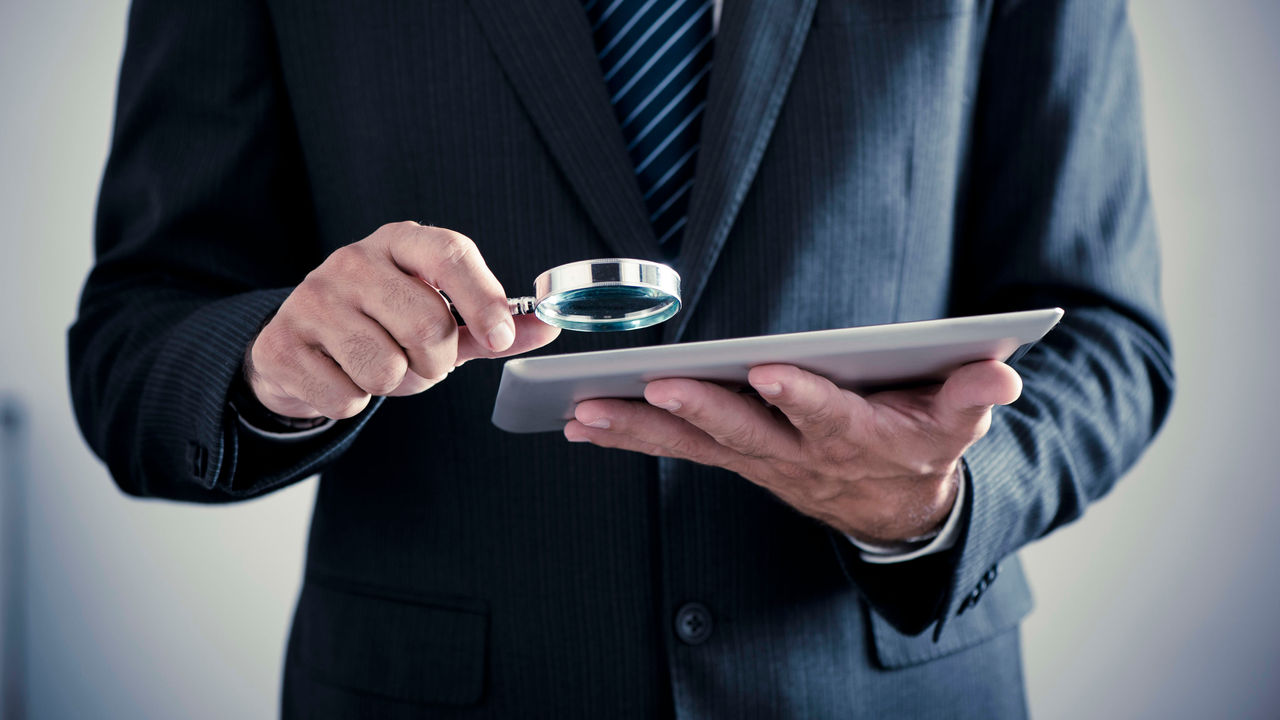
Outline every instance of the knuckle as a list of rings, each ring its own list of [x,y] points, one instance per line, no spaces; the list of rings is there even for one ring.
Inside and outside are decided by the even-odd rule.
[[[370,237],[383,236],[388,238],[399,239],[408,238],[413,236],[424,227],[413,221],[398,221],[385,224],[379,227],[377,231]]]
[[[716,439],[722,444],[739,448],[754,448],[758,446],[756,429],[747,421],[742,421],[720,434]]]
[[[825,439],[830,439],[841,435],[848,429],[848,419],[840,416],[827,406],[821,406],[803,414],[802,423],[807,427],[815,429],[819,435]]]
[[[408,340],[418,347],[429,348],[442,344],[457,332],[457,327],[452,317],[442,311],[431,313],[424,313],[414,320],[410,328],[410,336]]]
[[[370,368],[382,353],[381,344],[369,334],[362,332],[354,332],[349,334],[343,339],[341,347],[342,355],[346,361],[347,369],[353,373],[363,373]]]
[[[333,414],[329,416],[338,419],[347,419],[353,417],[361,412],[368,405],[369,395],[364,395],[360,396],[356,395],[349,395],[335,403]]]
[[[407,361],[401,353],[386,353],[380,343],[366,335],[354,335],[346,341],[346,351],[351,370],[349,374],[359,387],[374,395],[384,395],[395,390],[403,379],[408,368]]]
[[[443,351],[443,349],[437,349],[436,351],[417,354],[412,365],[412,370],[419,375],[433,384],[442,380],[455,368],[456,354]]]
[[[288,368],[294,366],[299,346],[290,332],[269,325],[260,335],[256,344],[260,349],[262,362],[255,359],[255,366],[259,372]]]
[[[414,289],[404,278],[397,276],[389,276],[380,281],[383,303],[392,312],[399,313],[408,311],[414,308],[418,303],[419,298]]]
[[[367,260],[363,251],[358,244],[343,246],[331,253],[324,265],[331,269],[337,274],[344,277],[361,274],[365,268]]]
[[[317,410],[327,415],[333,406],[333,400],[336,393],[324,379],[312,374],[305,374],[298,380],[299,390],[299,395],[303,401]]]
[[[317,397],[314,401],[306,401],[327,417],[338,419],[347,419],[359,413],[367,404],[369,395],[346,390],[342,388],[331,386],[317,380],[317,386],[308,391]]]
[[[666,445],[674,456],[686,458],[694,460],[701,458],[702,454],[700,445],[693,439],[686,435],[675,435]]]
[[[447,377],[451,367],[446,363],[439,361],[429,361],[423,364],[422,373],[423,377],[433,386],[443,381]]]
[[[472,254],[477,251],[475,243],[468,238],[456,232],[441,230],[439,239],[436,248],[438,263],[442,269],[447,270],[454,269],[465,264]]]
[[[316,315],[323,306],[326,296],[324,288],[328,283],[328,269],[323,265],[309,273],[299,285],[295,287],[281,308],[277,316],[292,316],[308,317]]]
[[[483,311],[482,317],[487,317],[491,323],[503,322],[507,319],[513,317],[513,312],[507,298],[501,294],[497,294],[495,299],[487,305]]]
[[[448,377],[447,373],[441,376],[426,378],[415,373],[411,375],[407,375],[408,379],[402,384],[401,391],[407,391],[406,394],[415,394],[431,388],[441,383]]]
[[[404,380],[407,369],[407,362],[402,358],[391,355],[367,370],[361,379],[360,386],[370,394],[384,396],[396,390]]]
[[[822,444],[819,449],[819,454],[822,460],[829,464],[838,466],[850,464],[856,462],[862,454],[857,446],[844,442],[828,442]]]

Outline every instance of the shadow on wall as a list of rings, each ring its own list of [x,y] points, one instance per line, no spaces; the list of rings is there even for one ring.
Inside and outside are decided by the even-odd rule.
[[[0,393],[0,564],[0,678],[0,717],[16,720],[25,719],[26,655],[25,639],[26,621],[25,542],[26,538],[25,495],[26,426],[23,404],[12,396]]]

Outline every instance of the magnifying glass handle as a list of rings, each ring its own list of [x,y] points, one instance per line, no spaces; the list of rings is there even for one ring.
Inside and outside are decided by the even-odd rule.
[[[527,296],[516,298],[508,298],[507,301],[511,315],[515,316],[528,314],[533,312],[536,302],[536,298],[532,296]],[[452,302],[452,301],[446,298],[446,302],[451,313],[456,322],[458,327],[462,327],[466,325],[465,321]]]

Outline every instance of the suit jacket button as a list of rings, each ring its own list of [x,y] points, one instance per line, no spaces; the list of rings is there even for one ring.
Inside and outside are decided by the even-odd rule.
[[[687,603],[678,610],[675,619],[675,631],[678,638],[687,645],[699,645],[707,641],[712,634],[713,624],[711,613],[705,606],[699,603]]]

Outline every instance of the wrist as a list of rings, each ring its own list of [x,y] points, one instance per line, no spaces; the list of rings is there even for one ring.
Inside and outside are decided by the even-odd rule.
[[[235,411],[242,421],[257,430],[269,434],[291,434],[315,429],[330,422],[328,418],[321,416],[313,418],[298,418],[278,414],[269,409],[259,400],[246,377],[247,371],[237,374],[228,393],[228,405]]]
[[[957,462],[952,472],[936,484],[931,497],[895,507],[887,519],[876,525],[867,525],[857,528],[837,528],[858,546],[897,553],[926,545],[938,536],[948,521],[954,514],[963,481],[961,463]]]
[[[962,531],[960,526],[965,502],[966,490],[965,472],[962,468],[954,499],[947,516],[936,532],[931,532],[929,536],[903,542],[898,544],[881,546],[866,544],[853,537],[846,536],[853,545],[859,549],[862,561],[874,564],[891,564],[904,562],[947,551],[955,546]]]

